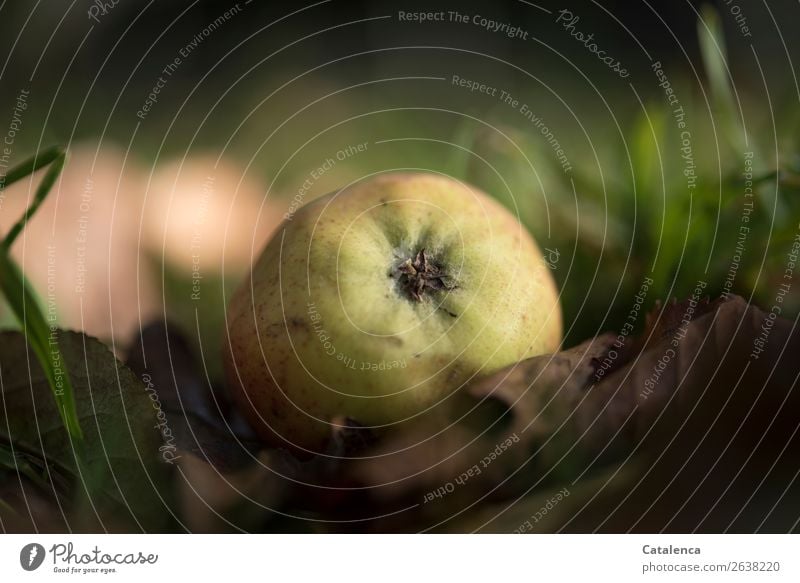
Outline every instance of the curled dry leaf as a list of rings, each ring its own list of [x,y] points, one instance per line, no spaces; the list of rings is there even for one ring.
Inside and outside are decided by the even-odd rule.
[[[428,491],[454,480],[477,465],[480,478],[469,476],[470,485],[460,490],[473,496],[476,491],[492,489],[510,472],[528,459],[533,448],[543,443],[556,428],[551,422],[556,416],[541,416],[549,407],[570,408],[572,403],[584,397],[592,372],[591,359],[606,350],[613,337],[603,336],[561,353],[529,359],[496,374],[479,380],[466,388],[466,398],[445,413],[431,414],[391,434],[369,453],[371,457],[354,462],[352,472],[357,482],[374,487],[374,495],[383,500],[409,495],[420,497],[420,491]],[[492,455],[499,445],[502,455]],[[502,447],[509,439],[510,445]]]
[[[506,370],[476,382],[468,390],[469,394],[478,399],[497,399],[506,405],[511,413],[513,431],[519,435],[527,451],[538,448],[537,464],[546,465],[555,448],[547,447],[548,441],[561,430],[575,407],[587,398],[587,391],[591,387],[595,361],[599,355],[606,353],[614,341],[614,335],[604,334],[570,349],[555,354],[532,358]]]
[[[690,298],[679,302],[674,299],[665,306],[660,300],[656,301],[654,306],[645,316],[645,328],[642,333],[637,336],[620,338],[619,342],[613,343],[603,355],[595,360],[595,364],[598,368],[595,376],[598,381],[604,376],[622,367],[639,354],[665,338],[669,338],[680,331],[684,321],[688,322],[708,313],[716,311],[725,300],[722,296],[713,301],[709,297],[698,299]],[[617,350],[616,358],[609,358],[614,354],[610,350]]]

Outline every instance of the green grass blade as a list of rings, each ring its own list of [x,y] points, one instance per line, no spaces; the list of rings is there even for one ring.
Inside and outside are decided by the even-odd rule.
[[[82,442],[83,436],[77,416],[73,390],[58,346],[57,335],[52,332],[35,300],[33,293],[18,267],[10,258],[7,252],[1,252],[0,257],[0,289],[6,298],[12,311],[23,326],[23,331],[45,373],[59,407],[63,423],[71,437],[78,443]]]
[[[65,164],[66,156],[63,151],[54,158],[45,175],[35,193],[33,200],[19,221],[11,228],[3,241],[3,246],[8,250],[17,237],[22,231],[30,218],[38,209],[41,204],[46,198],[59,176]]]
[[[745,129],[739,116],[736,98],[730,79],[724,33],[718,12],[710,6],[705,6],[702,11],[701,19],[698,23],[698,37],[701,55],[709,82],[713,101],[716,105],[719,121],[730,143],[740,156],[746,149],[746,142]]]

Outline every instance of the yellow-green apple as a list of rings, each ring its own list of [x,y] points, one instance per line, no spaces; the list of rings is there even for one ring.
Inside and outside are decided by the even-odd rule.
[[[332,421],[346,417],[368,427],[383,427],[409,420],[441,403],[471,379],[534,355],[556,351],[561,339],[561,313],[552,274],[533,239],[509,211],[481,191],[453,179],[430,173],[387,173],[357,182],[305,205],[287,217],[252,268],[250,277],[235,293],[229,306],[226,369],[229,387],[256,430],[268,441],[311,453],[320,451],[330,435]]]

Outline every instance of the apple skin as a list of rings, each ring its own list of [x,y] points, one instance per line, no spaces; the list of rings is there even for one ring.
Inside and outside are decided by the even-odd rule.
[[[557,290],[536,243],[512,214],[483,192],[450,178],[428,173],[385,173],[350,185],[307,204],[286,219],[253,267],[250,278],[233,294],[228,311],[228,345],[225,357],[227,382],[238,404],[262,438],[293,450],[314,453],[321,451],[330,436],[332,422],[346,417],[368,427],[382,427],[406,421],[440,404],[474,376],[487,374],[526,358],[556,351],[561,341],[562,325]]]

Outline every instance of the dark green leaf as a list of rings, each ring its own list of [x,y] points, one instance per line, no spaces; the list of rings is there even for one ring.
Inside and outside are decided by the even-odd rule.
[[[164,423],[142,383],[99,341],[78,333],[60,331],[60,342],[65,364],[72,372],[76,398],[77,416],[85,431],[84,463],[78,463],[74,445],[62,424],[58,409],[50,394],[47,378],[36,361],[30,358],[28,347],[21,333],[12,332],[0,333],[0,381],[2,388],[2,410],[4,421],[0,427],[0,442],[13,444],[14,452],[24,452],[27,460],[36,459],[48,482],[53,482],[52,468],[56,468],[70,478],[72,494],[84,503],[76,528],[83,530],[115,529],[119,528],[151,530],[161,528],[169,514],[160,486],[167,465],[163,462],[160,424]]]

